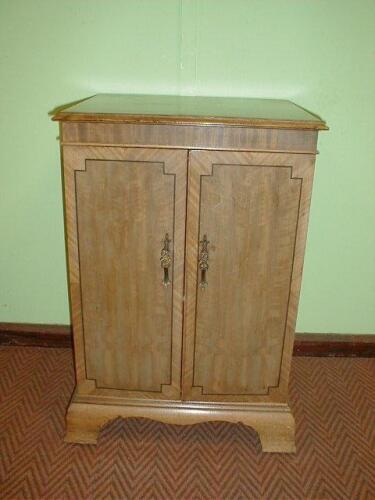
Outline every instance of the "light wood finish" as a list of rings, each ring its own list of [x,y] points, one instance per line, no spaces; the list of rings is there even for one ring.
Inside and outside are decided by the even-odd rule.
[[[287,403],[288,383],[303,263],[316,150],[317,130],[326,126],[320,119],[290,103],[246,100],[156,99],[152,96],[144,100],[118,96],[111,98],[94,98],[55,116],[61,123],[70,291],[77,386],[67,414],[67,440],[74,442],[95,442],[101,426],[118,416],[155,418],[167,423],[188,424],[211,420],[242,422],[255,428],[259,434],[264,451],[294,451],[294,420]],[[164,273],[160,260],[163,238],[167,232],[171,241],[170,287],[161,284]],[[208,268],[203,276],[207,258],[200,243],[206,234],[208,239]],[[208,117],[207,111],[223,105],[221,115]],[[200,289],[198,280],[208,281],[208,288]],[[180,106],[181,115],[175,115],[176,106]],[[187,105],[195,112],[187,115]]]
[[[79,384],[88,379],[95,380],[98,388],[123,389],[123,395],[148,398],[160,397],[179,399],[180,391],[183,267],[186,196],[186,152],[165,150],[76,147],[64,147],[64,174],[66,185],[66,200],[72,312],[78,380]],[[159,262],[163,240],[166,233],[171,236],[173,247],[173,266],[171,270],[172,285],[166,288],[162,285],[163,271]]]
[[[185,331],[184,375],[183,398],[204,401],[286,401],[288,379],[300,286],[314,166],[314,156],[255,153],[233,153],[193,151],[190,155],[188,187]],[[209,254],[208,288],[199,287],[200,275],[198,263],[200,247],[198,243],[207,233]]]
[[[271,407],[264,405],[253,406],[249,408],[230,406],[225,407],[217,405],[212,406],[194,405],[184,403],[156,404],[149,405],[125,403],[118,405],[109,404],[95,405],[83,402],[78,398],[74,398],[67,413],[67,425],[68,429],[65,438],[66,442],[89,444],[96,444],[101,428],[109,422],[119,417],[125,418],[134,417],[140,417],[153,419],[169,424],[186,425],[197,424],[208,421],[226,421],[234,423],[242,423],[255,429],[259,436],[263,452],[295,452],[295,422],[288,405],[275,405]]]
[[[195,149],[234,150],[303,153],[316,153],[317,131],[313,130],[295,130],[239,127],[229,126],[185,126],[118,123],[101,123],[61,122],[61,135],[63,144],[94,145],[114,146],[165,147],[170,148]]]
[[[59,110],[53,119],[63,121],[116,122],[187,125],[211,124],[253,127],[322,130],[327,129],[326,123],[318,117],[293,103],[285,100],[221,97],[186,96],[99,94],[67,108]]]

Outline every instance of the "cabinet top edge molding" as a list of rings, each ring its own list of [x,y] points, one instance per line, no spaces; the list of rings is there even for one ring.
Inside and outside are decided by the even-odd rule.
[[[99,94],[74,104],[58,108],[53,115],[52,119],[57,121],[130,123],[153,124],[196,125],[224,125],[263,128],[296,129],[301,130],[328,130],[327,125],[321,118],[288,100],[230,97],[182,96],[163,95],[119,94]]]

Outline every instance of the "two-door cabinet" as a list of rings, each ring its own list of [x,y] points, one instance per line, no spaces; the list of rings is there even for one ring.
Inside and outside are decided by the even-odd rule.
[[[116,417],[145,417],[176,424],[188,424],[211,420],[223,420],[251,425],[258,433],[264,451],[294,451],[295,445],[293,417],[287,401],[289,376],[305,246],[318,131],[328,128],[321,119],[288,101],[230,98],[123,95],[98,95],[57,113],[53,119],[60,120],[71,310],[77,385],[67,412],[67,441],[95,444],[100,427]]]

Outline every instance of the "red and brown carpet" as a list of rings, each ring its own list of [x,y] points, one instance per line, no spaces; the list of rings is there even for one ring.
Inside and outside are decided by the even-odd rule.
[[[143,419],[116,420],[103,429],[97,447],[67,444],[63,442],[65,410],[74,385],[71,350],[16,347],[2,347],[0,353],[0,498],[71,499],[137,498],[150,499],[370,499],[375,499],[375,359],[323,358],[294,358],[291,385],[291,402],[297,425],[297,454],[261,454],[256,433],[244,426],[224,423],[208,423],[188,427],[170,426]]]

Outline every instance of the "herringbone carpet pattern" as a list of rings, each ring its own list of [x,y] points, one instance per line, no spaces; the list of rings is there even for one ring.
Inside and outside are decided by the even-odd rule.
[[[64,414],[73,386],[73,375],[71,350],[57,349],[4,347],[0,349],[0,499],[32,498],[39,499],[123,499],[127,498],[158,499],[343,499],[375,499],[375,359],[311,358],[294,358],[291,385],[291,402],[297,425],[297,454],[261,454],[256,434],[245,426],[222,423],[209,423],[187,427],[169,426],[143,419],[111,422],[102,432],[97,447],[63,444]]]

